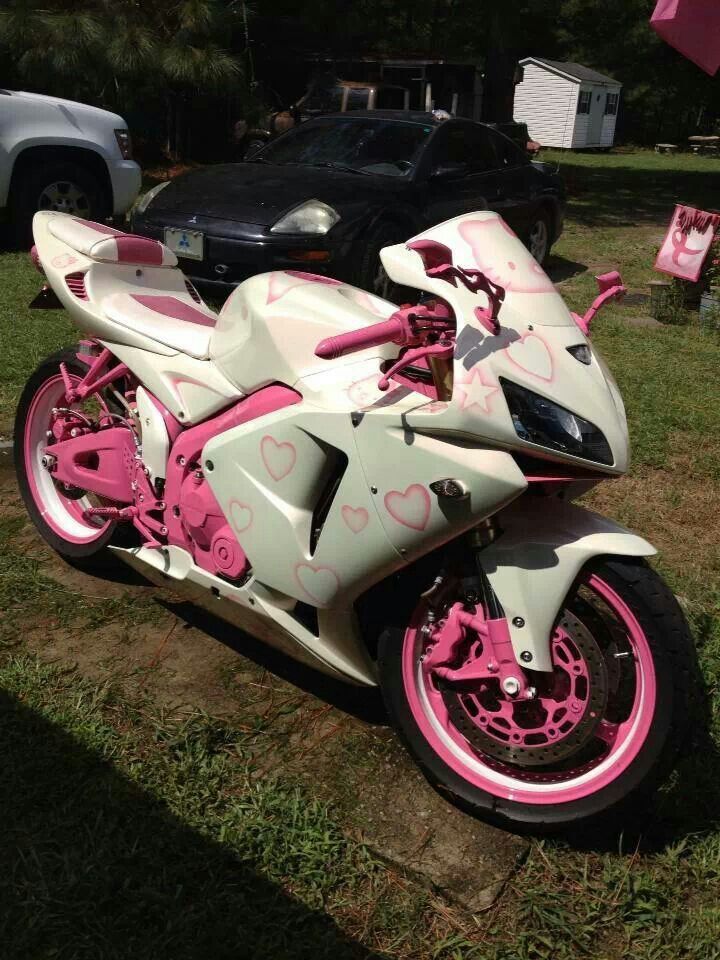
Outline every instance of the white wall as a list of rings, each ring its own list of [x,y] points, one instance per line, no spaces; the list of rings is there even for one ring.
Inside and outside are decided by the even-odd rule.
[[[579,84],[556,74],[536,64],[529,63],[524,66],[524,80],[515,87],[514,119],[527,124],[530,137],[544,146],[564,147],[569,148],[573,146],[573,134],[575,126]]]

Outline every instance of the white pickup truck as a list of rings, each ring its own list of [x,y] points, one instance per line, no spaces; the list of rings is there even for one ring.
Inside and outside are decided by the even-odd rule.
[[[7,214],[15,239],[20,242],[30,242],[32,216],[38,209],[57,210],[95,221],[124,214],[130,207],[138,194],[141,184],[141,170],[133,160],[130,136],[125,121],[118,115],[92,106],[34,93],[0,90],[0,210]]]

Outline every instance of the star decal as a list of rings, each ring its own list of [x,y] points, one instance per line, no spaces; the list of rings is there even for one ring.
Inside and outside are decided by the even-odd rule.
[[[499,391],[499,387],[486,384],[483,380],[480,369],[475,365],[465,381],[457,382],[456,387],[460,395],[460,407],[464,410],[469,410],[476,406],[480,407],[483,413],[489,414],[491,410],[489,401],[493,394]]]

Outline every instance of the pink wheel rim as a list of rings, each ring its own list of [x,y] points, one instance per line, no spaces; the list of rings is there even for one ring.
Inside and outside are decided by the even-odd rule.
[[[83,512],[89,504],[85,498],[75,500],[64,497],[51,478],[47,470],[42,466],[41,459],[48,444],[46,433],[50,425],[52,407],[65,406],[65,386],[62,378],[59,374],[44,382],[33,398],[26,420],[23,445],[26,475],[30,492],[44,522],[61,538],[76,545],[86,545],[100,539],[107,529],[108,521],[92,524],[85,519]],[[80,379],[71,375],[70,379],[76,383]]]
[[[633,762],[646,741],[654,716],[656,700],[656,678],[651,649],[646,636],[636,617],[618,593],[597,575],[592,575],[585,583],[610,609],[624,629],[633,654],[635,669],[635,690],[633,704],[627,717],[619,723],[605,754],[595,762],[574,769],[544,773],[517,767],[517,774],[508,773],[509,767],[475,751],[453,725],[442,697],[424,675],[420,660],[422,637],[419,628],[424,614],[423,607],[418,608],[403,640],[402,667],[405,691],[413,717],[425,739],[438,756],[457,774],[470,784],[498,798],[528,804],[554,804],[575,801],[596,793],[615,781]]]

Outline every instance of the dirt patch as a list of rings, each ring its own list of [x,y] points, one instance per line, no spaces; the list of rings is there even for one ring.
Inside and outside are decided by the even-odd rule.
[[[720,527],[717,518],[717,505],[720,498],[720,484],[696,468],[696,459],[703,451],[688,451],[678,438],[670,447],[676,450],[663,469],[645,469],[597,487],[586,500],[590,507],[636,530],[658,549],[661,567],[665,568],[665,557],[671,558],[671,568],[681,569],[693,602],[702,597],[707,599],[707,585],[720,575],[720,553],[718,546]]]

